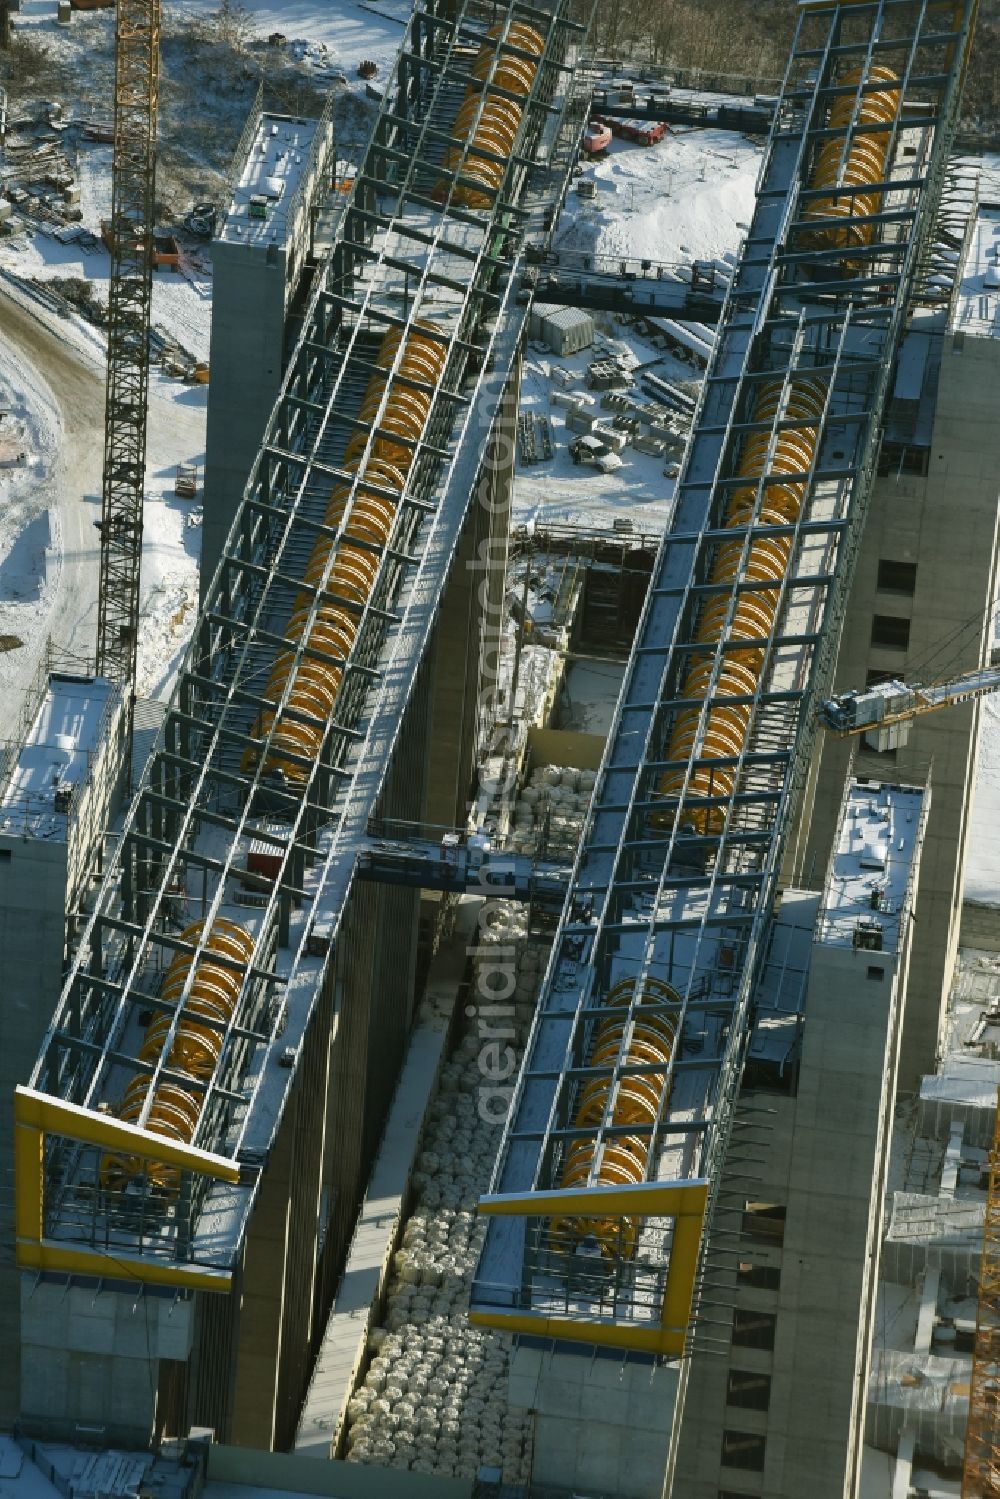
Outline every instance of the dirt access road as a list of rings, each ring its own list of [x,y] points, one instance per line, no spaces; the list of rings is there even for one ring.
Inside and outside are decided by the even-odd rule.
[[[57,649],[92,659],[96,648],[99,538],[94,522],[100,518],[105,372],[96,355],[89,359],[74,341],[46,322],[44,313],[0,282],[0,336],[13,355],[46,387],[61,424],[60,441],[50,469],[43,481],[39,505],[49,504],[58,573],[54,587],[46,593],[44,611],[20,609],[16,603],[4,606],[5,626],[24,639],[24,646],[0,657],[1,683],[15,712],[34,676],[47,636]],[[18,628],[18,616],[23,614],[23,628]]]

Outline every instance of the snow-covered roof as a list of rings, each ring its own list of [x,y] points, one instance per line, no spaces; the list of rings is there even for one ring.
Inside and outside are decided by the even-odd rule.
[[[973,228],[957,294],[954,317],[954,330],[981,337],[1000,336],[1000,202],[982,202]]]
[[[36,837],[65,839],[69,806],[62,797],[77,790],[86,780],[95,752],[99,749],[109,707],[118,694],[114,685],[104,678],[80,678],[52,675],[0,796],[0,833],[29,833]]]
[[[895,951],[914,873],[914,861],[923,829],[924,790],[919,787],[886,784],[862,779],[850,782],[845,798],[844,811],[825,897],[825,907],[819,929],[819,941],[838,946],[871,946],[887,952]]]
[[[219,237],[229,243],[247,243],[257,246],[286,245],[291,228],[289,212],[299,185],[309,168],[318,121],[264,112],[261,116]],[[264,218],[250,217],[250,201],[253,196],[267,199]]]

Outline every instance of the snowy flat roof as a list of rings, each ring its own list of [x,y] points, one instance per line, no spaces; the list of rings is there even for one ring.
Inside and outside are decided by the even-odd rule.
[[[967,332],[980,337],[1000,336],[1000,203],[984,202],[980,206],[972,231],[956,298],[953,327],[955,331]]]
[[[877,928],[879,940],[871,946],[887,952],[896,951],[903,916],[908,906],[915,859],[923,832],[924,788],[855,779],[849,785],[816,940],[835,946],[867,946],[869,941],[858,938],[862,927],[870,938]]]
[[[54,675],[50,677],[39,706],[0,795],[0,832],[23,834],[58,839],[66,837],[68,806],[57,812],[57,792],[78,789],[87,778],[95,751],[100,745],[109,707],[117,697],[117,688],[104,678],[82,678]]]
[[[241,172],[220,236],[224,241],[262,246],[286,244],[289,232],[289,207],[310,164],[313,145],[319,121],[264,112],[260,120]],[[266,197],[264,218],[250,217],[251,197]]]

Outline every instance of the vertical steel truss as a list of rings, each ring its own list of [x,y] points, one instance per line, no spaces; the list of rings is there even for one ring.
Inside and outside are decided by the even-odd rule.
[[[194,1146],[248,1161],[261,1049],[305,1028],[324,982],[328,955],[311,961],[301,935],[319,919],[334,939],[354,875],[354,854],[379,797],[397,740],[386,734],[372,763],[358,724],[381,711],[397,732],[430,628],[499,399],[487,371],[511,366],[524,313],[515,300],[522,236],[546,231],[553,201],[564,191],[586,116],[570,85],[568,51],[586,29],[568,18],[566,3],[501,7],[431,2],[415,10],[338,238],[321,268],[277,406],[189,649],[158,743],[33,1075],[32,1086],[89,1110],[118,1099],[130,1077],[150,1076],[149,1097],[172,1076],[162,1054],[155,1064],[139,1059],[137,1014],[171,1009],[157,998],[158,973],[176,951],[200,952],[178,936],[177,898],[197,901],[198,915],[236,917],[255,931],[255,956],[224,1034],[213,1077],[183,1084],[203,1096]],[[300,787],[276,785],[259,766],[242,766],[269,670],[295,599],[308,592],[314,610],[330,594],[301,580],[335,486],[352,485],[344,526],[349,524],[358,475],[341,466],[383,332],[435,319],[448,356],[368,602],[337,600],[360,614],[359,629],[321,752]],[[451,202],[462,167],[446,171],[447,122],[468,86],[475,47],[495,21],[529,21],[547,40],[494,208],[476,213]],[[149,1257],[219,1261],[235,1252],[254,1186],[227,1198],[239,1222],[222,1250],[218,1217],[204,1247],[197,1238],[198,1215],[211,1183],[194,1183],[176,1210],[108,1202],[86,1184],[94,1164],[73,1140],[48,1140],[44,1213],[49,1234],[70,1242],[113,1243]],[[246,848],[251,835],[268,839],[281,860],[278,875],[261,890],[259,908],[231,907],[233,892],[245,883]],[[381,408],[366,432],[369,453],[385,413]],[[533,176],[535,154],[542,150],[547,168]],[[420,634],[406,613],[419,607]],[[431,195],[443,181],[445,202]]]
[[[755,215],[727,299],[678,488],[674,519],[659,554],[493,1180],[491,1211],[504,1214],[488,1235],[472,1298],[476,1320],[524,1331],[552,1315],[560,1297],[579,1324],[586,1298],[573,1283],[553,1289],[553,1264],[538,1247],[545,1205],[532,1194],[558,1189],[562,1164],[573,1141],[595,1138],[593,1183],[604,1143],[624,1134],[649,1137],[649,1174],[708,1180],[710,1222],[745,1054],[753,983],[760,964],[791,806],[808,767],[818,697],[829,677],[871,485],[889,376],[925,238],[934,221],[976,10],[976,0],[853,0],[801,12],[760,180]],[[859,88],[841,78],[878,60],[899,73],[904,103],[889,129],[888,173],[869,244],[853,248],[802,248],[805,208],[822,192],[809,186],[810,164],[826,139],[830,102]],[[779,536],[793,540],[774,636],[761,642],[767,662],[753,698],[725,697],[713,686],[702,700],[684,699],[679,692],[696,645],[697,621],[705,600],[726,598],[730,620],[739,596],[774,583],[712,583],[711,566],[719,544]],[[584,1084],[598,1077],[616,1081],[663,1066],[588,1066],[591,1039],[612,983],[626,976],[663,979],[678,989],[677,1036],[659,1118],[651,1125],[611,1123],[609,1103],[599,1129],[574,1127],[575,1102]],[[736,463],[743,437],[772,428],[752,421],[755,389],[778,376],[786,393],[770,439],[772,454],[789,388],[797,377],[820,378],[828,391],[804,506],[795,525],[723,529],[727,495],[747,483]],[[671,724],[684,708],[700,710],[699,745],[713,706],[751,704],[752,730],[738,758],[697,762],[736,772],[734,795],[694,795],[689,765],[664,758]],[[611,1267],[617,1331],[589,1324],[608,1315],[598,1300],[584,1330],[565,1325],[561,1335],[642,1348],[659,1309],[651,1296],[628,1303],[638,1284],[625,1266]],[[664,805],[656,786],[668,770],[684,772],[683,790],[669,800],[669,832],[649,821]],[[722,819],[722,831],[684,836],[682,814],[711,809]],[[764,473],[755,510],[782,475]],[[846,154],[857,133],[857,105],[843,146]],[[712,681],[717,684],[725,646],[718,647]],[[906,128],[913,156],[897,150]]]
[[[97,655],[97,671],[124,685],[131,701],[135,679],[146,446],[150,309],[152,284],[155,187],[155,146],[159,76],[160,0],[117,0],[110,286]]]

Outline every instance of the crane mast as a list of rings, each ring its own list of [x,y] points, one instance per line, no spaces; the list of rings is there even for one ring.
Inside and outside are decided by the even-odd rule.
[[[149,328],[152,290],[156,127],[159,72],[160,0],[117,0],[112,205],[110,228],[111,273],[110,281],[97,656],[97,671],[123,685],[128,703],[128,722],[131,727],[135,681],[147,426]]]

